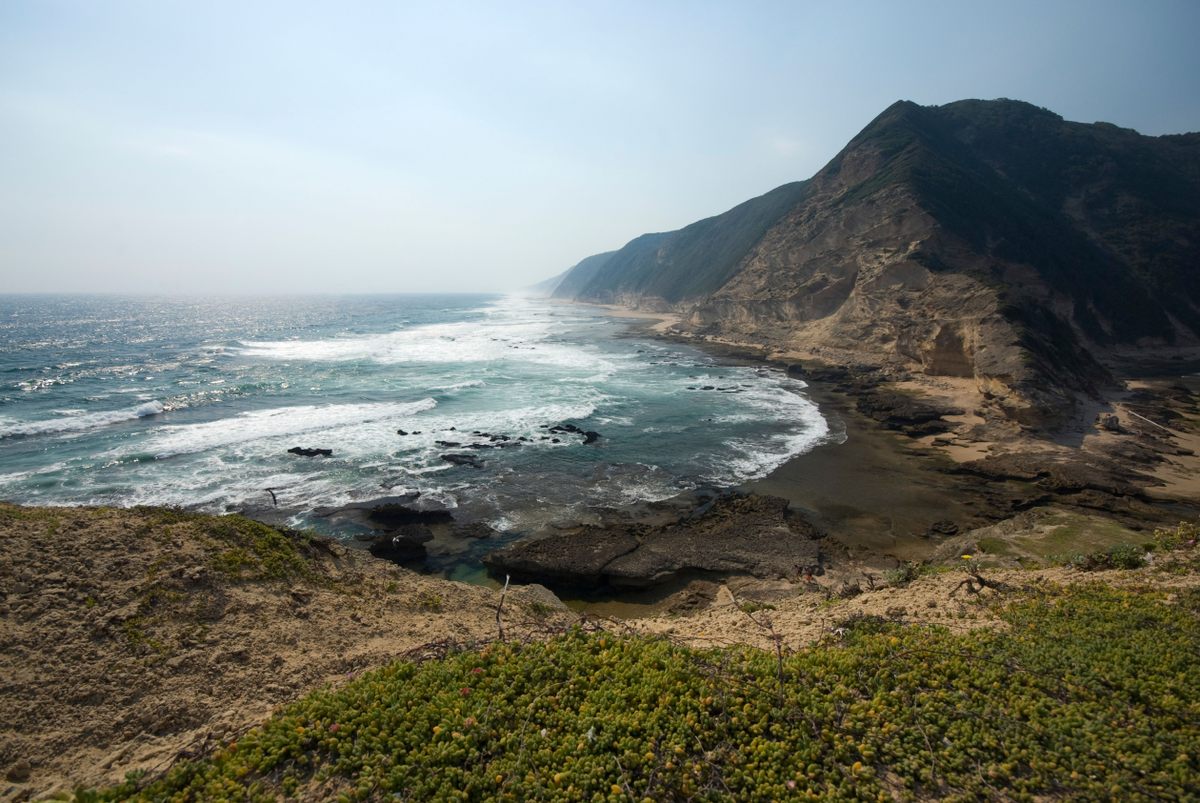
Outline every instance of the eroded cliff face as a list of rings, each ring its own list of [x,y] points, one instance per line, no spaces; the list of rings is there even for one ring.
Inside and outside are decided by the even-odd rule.
[[[754,238],[746,237],[748,218],[763,224],[768,206],[758,198],[755,217],[744,206],[675,233],[654,235],[654,247],[673,254],[671,293],[645,292],[654,262],[643,258],[637,271],[616,268],[633,260],[640,239],[615,254],[603,273],[575,298],[682,313],[681,332],[819,360],[974,380],[985,412],[1030,425],[1054,425],[1070,415],[1079,396],[1093,395],[1113,380],[1102,363],[1119,352],[1169,352],[1200,358],[1200,136],[1148,137],[1104,124],[1069,123],[1051,112],[1015,101],[962,101],[939,108],[899,102],[879,116],[809,182],[770,194],[773,222]],[[689,273],[705,277],[705,250],[685,251],[675,241],[699,225],[710,247],[722,229],[741,233],[736,262],[724,248],[721,285],[684,282]]]
[[[1070,408],[1070,398],[1056,383],[1043,382],[1025,353],[1017,327],[1002,314],[1003,303],[996,283],[984,279],[992,265],[943,228],[909,191],[894,187],[850,204],[844,198],[878,162],[878,153],[849,154],[838,170],[822,176],[815,196],[766,233],[735,276],[714,295],[686,306],[684,329],[692,334],[758,345],[777,352],[809,354],[821,359],[922,372],[929,375],[974,378],[999,412],[1029,422],[1044,418],[1049,408]],[[933,270],[929,265],[955,265],[953,272]]]

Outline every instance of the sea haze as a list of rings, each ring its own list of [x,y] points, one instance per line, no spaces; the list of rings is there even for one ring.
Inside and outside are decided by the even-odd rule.
[[[764,367],[725,365],[691,347],[630,335],[628,323],[587,307],[516,297],[469,295],[211,299],[27,296],[0,297],[0,498],[27,504],[178,505],[219,512],[270,503],[265,488],[274,488],[281,507],[298,511],[293,524],[313,524],[305,512],[315,507],[413,491],[457,510],[456,517],[516,533],[599,506],[659,499],[703,485],[726,486],[757,478],[828,437],[829,427],[798,381]],[[577,433],[550,433],[546,428],[568,423],[603,435],[589,446]],[[333,449],[332,457],[303,457],[287,453],[294,446]],[[483,467],[452,465],[441,457],[446,453],[471,454]],[[507,448],[470,448],[501,443],[488,435],[508,436]]]

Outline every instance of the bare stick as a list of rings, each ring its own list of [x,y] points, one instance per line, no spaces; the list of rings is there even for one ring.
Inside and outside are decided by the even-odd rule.
[[[496,613],[496,619],[500,641],[505,641],[505,636],[502,621],[502,611],[505,599],[509,586],[510,576],[506,574],[506,580],[500,598]]]
[[[271,496],[274,508],[278,506],[277,498],[275,493],[273,489],[267,487],[266,492]]]

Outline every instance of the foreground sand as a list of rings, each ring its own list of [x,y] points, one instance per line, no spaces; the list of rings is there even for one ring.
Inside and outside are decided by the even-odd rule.
[[[200,754],[263,720],[275,707],[325,683],[334,683],[432,642],[466,642],[497,637],[497,591],[419,575],[359,551],[330,544],[300,551],[305,573],[289,577],[258,563],[225,530],[221,519],[159,511],[74,508],[24,508],[0,504],[0,681],[0,799],[11,800],[69,792],[74,786],[119,782],[128,771],[162,769],[181,756]],[[539,586],[510,591],[505,601],[507,636],[524,636],[575,618]]]
[[[1008,590],[998,591],[986,587],[969,590],[962,583],[970,577],[963,568],[950,565],[938,572],[919,577],[905,586],[892,586],[876,575],[873,589],[863,574],[856,583],[859,590],[847,597],[838,596],[842,583],[787,584],[737,579],[721,586],[712,605],[684,616],[670,615],[631,620],[622,625],[632,631],[665,636],[690,646],[705,647],[746,644],[773,651],[777,642],[786,651],[799,649],[827,637],[837,637],[840,624],[853,617],[870,616],[921,626],[939,626],[958,631],[997,626],[998,619],[985,603],[1015,592],[1047,586],[1097,580],[1116,585],[1140,586],[1152,581],[1156,588],[1175,590],[1200,586],[1200,578],[1194,574],[1171,576],[1139,570],[1106,572],[1101,575],[1070,568],[1058,567],[1036,570],[1008,569],[981,569],[984,578]]]

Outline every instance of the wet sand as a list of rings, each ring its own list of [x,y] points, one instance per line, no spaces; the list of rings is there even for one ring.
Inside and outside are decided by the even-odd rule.
[[[911,440],[885,430],[853,410],[848,397],[810,385],[806,393],[816,402],[838,436],[806,453],[795,457],[764,478],[741,485],[741,490],[787,498],[796,510],[848,548],[851,557],[868,565],[893,566],[896,560],[919,560],[928,556],[938,544],[927,536],[933,522],[952,520],[962,529],[986,523],[978,514],[969,481],[940,471],[951,462],[933,453],[904,443]]]

